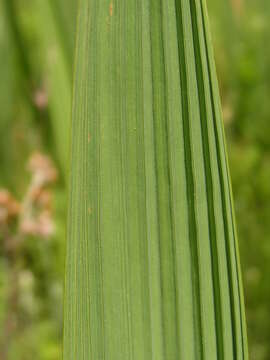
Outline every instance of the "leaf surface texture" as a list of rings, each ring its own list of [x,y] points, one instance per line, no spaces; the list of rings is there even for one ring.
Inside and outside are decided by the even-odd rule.
[[[101,359],[118,360],[150,360],[247,359],[247,352],[244,311],[234,218],[217,83],[205,3],[200,0],[98,0],[80,1],[78,24],[72,128],[72,146],[65,299],[64,360]]]

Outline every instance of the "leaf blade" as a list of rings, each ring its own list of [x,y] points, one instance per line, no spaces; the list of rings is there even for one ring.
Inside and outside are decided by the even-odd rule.
[[[64,359],[105,358],[116,359],[166,359],[170,358],[191,359],[246,359],[245,334],[238,265],[229,185],[220,115],[214,70],[205,22],[205,8],[197,1],[136,1],[128,5],[123,1],[103,1],[81,3],[77,44],[78,50],[73,110],[71,192],[68,236],[64,350]]]

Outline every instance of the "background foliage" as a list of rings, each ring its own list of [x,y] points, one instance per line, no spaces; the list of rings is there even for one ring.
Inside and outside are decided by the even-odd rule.
[[[0,0],[0,191],[0,360],[55,360],[61,357],[62,307],[62,285],[64,262],[65,187],[68,153],[67,149],[72,79],[72,69],[76,12],[76,0]],[[270,360],[270,185],[270,132],[269,128],[270,110],[269,102],[270,84],[270,50],[268,44],[270,33],[270,3],[266,0],[208,0],[208,5],[224,114],[239,236],[241,258],[245,291],[251,360]],[[44,184],[32,201],[32,228],[21,227],[23,210],[13,211],[15,202],[19,209],[24,208],[25,201],[32,192],[34,175],[29,158],[39,159],[38,170],[44,165],[44,156],[36,154],[47,154],[53,160],[58,172],[58,179]],[[47,222],[41,224],[39,215],[46,210],[48,215]],[[9,246],[19,237],[20,245],[15,247]],[[46,204],[39,199],[44,199],[44,192],[48,195]],[[7,189],[10,193],[9,201],[5,196]]]

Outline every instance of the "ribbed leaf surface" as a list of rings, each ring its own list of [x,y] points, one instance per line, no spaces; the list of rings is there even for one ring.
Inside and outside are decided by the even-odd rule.
[[[229,177],[225,149],[218,91],[204,0],[86,0],[80,2],[72,129],[72,153],[66,275],[64,343],[64,359],[154,360],[247,359],[244,310]]]

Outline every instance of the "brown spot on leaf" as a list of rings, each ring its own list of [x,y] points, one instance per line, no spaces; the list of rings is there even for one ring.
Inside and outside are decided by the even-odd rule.
[[[91,135],[92,134],[88,133],[88,143],[90,143],[91,139]]]

